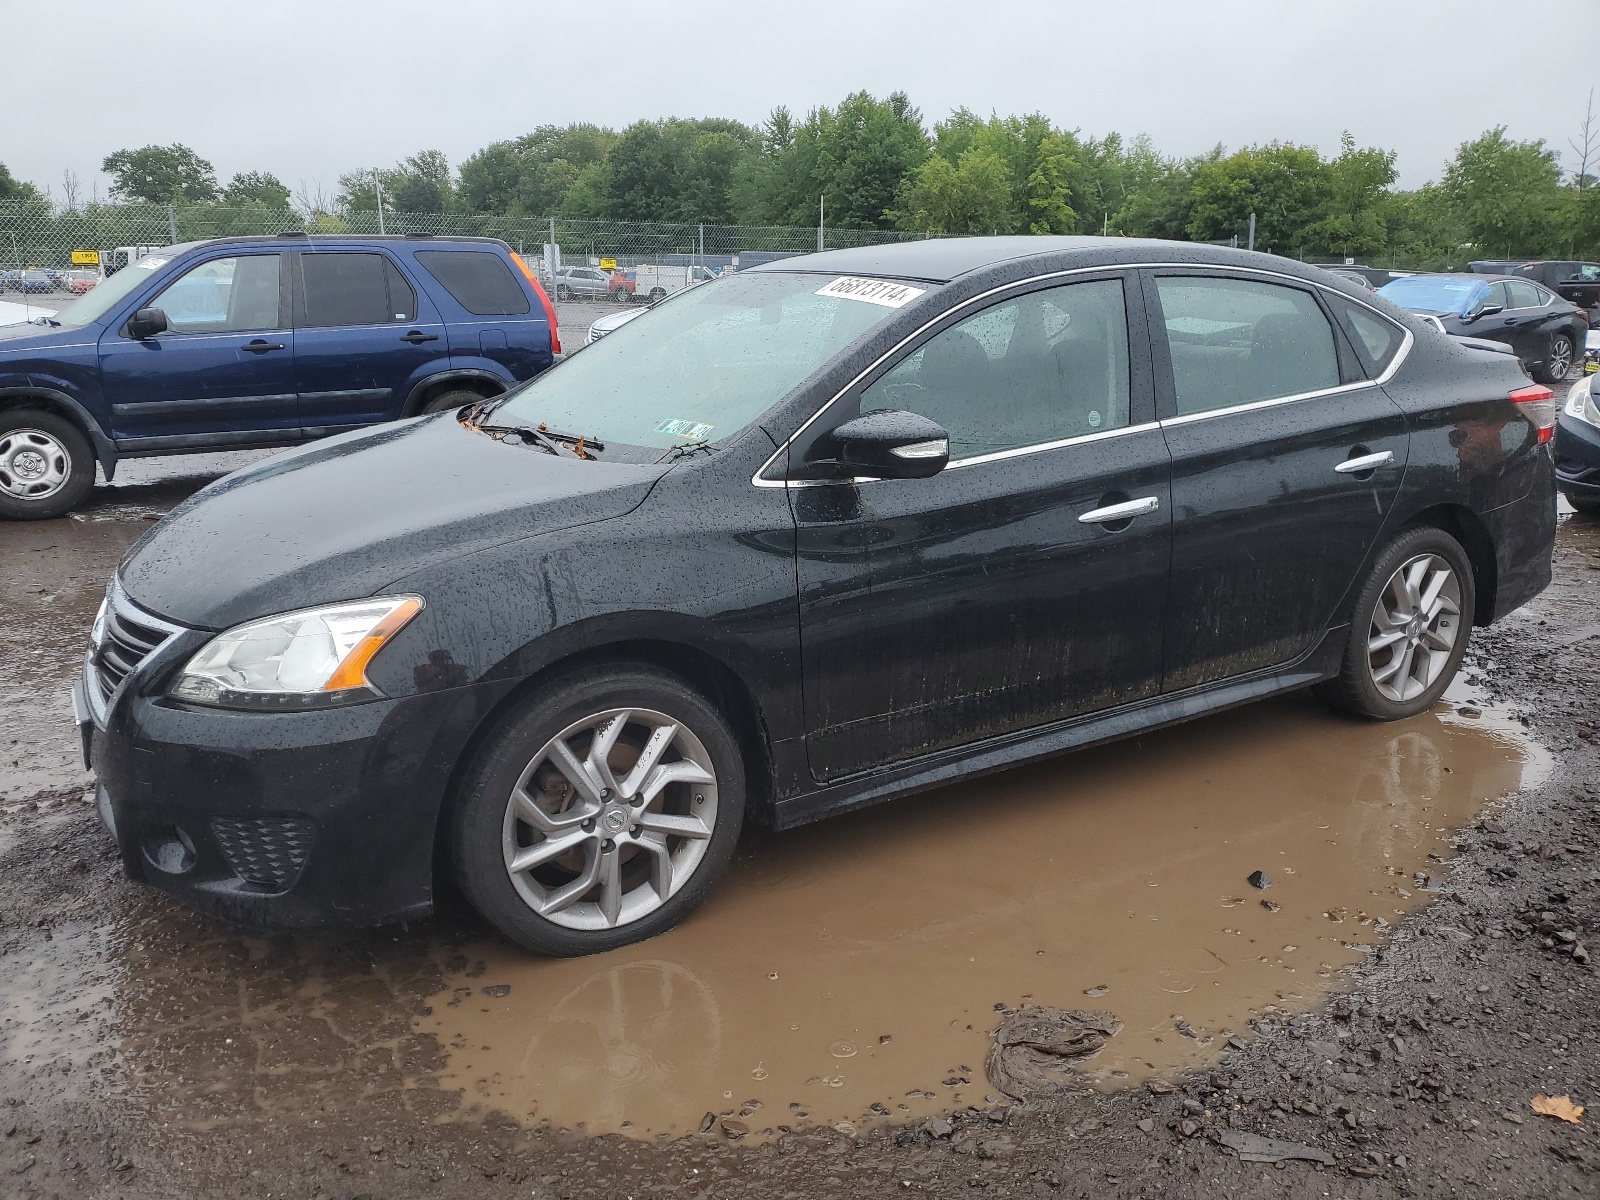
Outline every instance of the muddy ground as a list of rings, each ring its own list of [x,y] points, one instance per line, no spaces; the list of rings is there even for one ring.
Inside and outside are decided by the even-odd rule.
[[[1465,679],[1439,711],[1392,727],[1344,722],[1303,701],[1283,700],[746,845],[723,888],[682,930],[605,958],[550,964],[516,956],[449,896],[435,921],[356,935],[240,937],[126,881],[87,801],[65,697],[89,621],[116,558],[158,515],[236,459],[138,463],[73,519],[0,531],[0,1197],[881,1197],[889,1194],[1055,1196],[1600,1196],[1600,1109],[1573,1126],[1532,1112],[1534,1094],[1600,1098],[1594,964],[1600,920],[1600,522],[1564,517],[1551,590],[1475,640]],[[1124,1025],[1066,1093],[1012,1104],[984,1081],[982,1055],[1001,1012],[1028,1003],[1109,1010]],[[1227,1145],[1243,1130],[1320,1151],[1326,1161],[1245,1162]]]

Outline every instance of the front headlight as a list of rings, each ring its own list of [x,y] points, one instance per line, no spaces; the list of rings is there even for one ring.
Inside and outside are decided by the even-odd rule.
[[[336,604],[271,617],[235,627],[216,636],[190,659],[168,691],[172,697],[192,703],[233,708],[278,709],[314,708],[375,698],[383,695],[366,678],[367,663],[424,607],[421,597],[402,595]]]
[[[1574,384],[1569,391],[1565,407],[1566,415],[1600,428],[1600,408],[1596,404],[1591,386],[1594,376],[1586,376]]]

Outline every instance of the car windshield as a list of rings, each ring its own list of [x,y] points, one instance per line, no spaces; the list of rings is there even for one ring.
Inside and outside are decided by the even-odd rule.
[[[1465,313],[1488,286],[1484,281],[1451,277],[1414,276],[1394,280],[1380,288],[1377,293],[1400,307],[1415,311],[1452,314]]]
[[[52,319],[63,325],[82,326],[94,322],[149,280],[154,272],[171,260],[169,255],[150,255],[122,269],[58,311]]]
[[[742,430],[826,361],[925,289],[891,280],[843,280],[813,274],[761,272],[709,281],[687,290],[590,345],[559,366],[512,392],[491,418],[494,424],[542,425],[611,443],[662,449],[703,441],[718,442]]]

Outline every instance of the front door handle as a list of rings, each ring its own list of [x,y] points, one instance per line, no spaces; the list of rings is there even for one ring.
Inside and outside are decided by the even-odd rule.
[[[279,343],[271,343],[261,339],[255,339],[239,347],[244,351],[256,354],[262,354],[283,349],[285,344]]]
[[[1346,459],[1335,466],[1334,470],[1341,474],[1358,474],[1372,471],[1379,467],[1391,464],[1394,460],[1393,451],[1383,451]]]
[[[1159,508],[1159,498],[1150,496],[1090,510],[1079,515],[1078,522],[1088,524],[1109,524],[1154,512]]]
[[[405,341],[413,345],[417,345],[426,342],[438,340],[438,335],[428,334],[418,330],[413,330],[402,336],[400,340]]]

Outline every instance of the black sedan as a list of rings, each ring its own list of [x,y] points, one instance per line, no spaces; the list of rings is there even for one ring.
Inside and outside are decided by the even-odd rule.
[[[1246,251],[1124,239],[974,238],[838,251],[774,262],[683,293],[502,398],[290,451],[222,479],[175,510],[132,549],[112,580],[75,697],[103,811],[129,874],[233,922],[255,927],[389,921],[425,914],[446,871],[487,918],[527,949],[566,956],[614,948],[671,928],[706,895],[747,821],[780,828],[1313,684],[1337,708],[1374,719],[1406,718],[1436,703],[1460,664],[1471,631],[1522,605],[1549,582],[1556,509],[1548,441],[1556,403],[1506,355],[1464,347],[1402,310],[1309,266]]]
[[[1596,402],[1593,387],[1599,376],[1588,373],[1570,389],[1558,421],[1554,442],[1555,467],[1558,487],[1578,512],[1600,516],[1600,408]]]
[[[1379,289],[1378,294],[1402,308],[1437,320],[1446,333],[1502,342],[1511,346],[1534,380],[1550,385],[1563,381],[1584,346],[1589,323],[1585,311],[1529,279],[1487,277],[1478,273],[1416,275],[1394,280]]]

